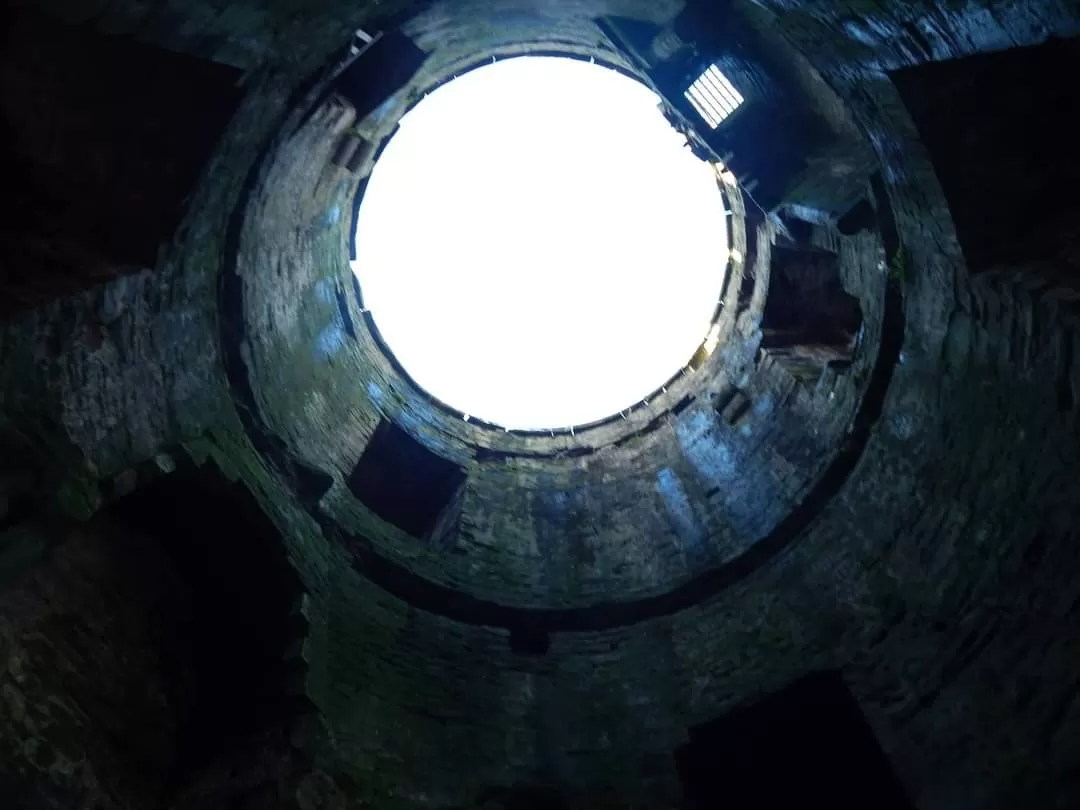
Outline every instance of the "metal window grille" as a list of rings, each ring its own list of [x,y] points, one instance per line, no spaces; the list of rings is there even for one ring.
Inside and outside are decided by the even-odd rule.
[[[685,92],[686,97],[711,128],[715,129],[719,124],[733,113],[744,101],[743,97],[720,71],[716,65],[711,65],[701,75]]]

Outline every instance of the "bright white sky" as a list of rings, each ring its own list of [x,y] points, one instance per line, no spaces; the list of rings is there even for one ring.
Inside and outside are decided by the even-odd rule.
[[[374,169],[358,216],[356,272],[365,302],[389,348],[415,381],[432,395],[469,415],[510,428],[562,428],[606,418],[646,398],[687,363],[706,335],[723,283],[727,254],[724,205],[711,168],[692,154],[658,109],[659,100],[648,88],[605,67],[571,59],[522,57],[479,68],[437,89],[407,114]]]

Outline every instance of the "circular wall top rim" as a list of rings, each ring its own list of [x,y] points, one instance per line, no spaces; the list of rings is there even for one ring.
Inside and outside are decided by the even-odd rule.
[[[466,444],[482,450],[508,451],[526,456],[586,447],[594,451],[637,434],[668,412],[700,394],[702,378],[716,375],[703,367],[718,355],[713,349],[724,344],[735,328],[734,312],[725,313],[725,304],[742,282],[747,240],[744,202],[741,190],[730,174],[717,170],[717,185],[723,199],[729,254],[721,271],[725,278],[722,293],[707,327],[710,331],[706,341],[714,345],[707,352],[700,351],[640,401],[608,416],[587,422],[551,428],[512,428],[468,414],[435,396],[418,384],[396,357],[366,308],[359,283],[350,284],[351,298],[360,320],[386,360],[387,369],[410,395],[427,401],[433,408],[452,417],[471,438]],[[374,137],[378,140],[369,168],[376,162],[395,131],[398,121],[434,90],[467,73],[493,63],[526,56],[564,58],[593,62],[637,81],[656,91],[646,76],[616,55],[597,48],[594,53],[580,45],[539,40],[498,45],[477,55],[476,51],[442,66],[435,75],[409,89],[406,104],[398,105],[391,119],[382,123]],[[359,178],[353,200],[353,220],[347,237],[349,245],[355,244],[356,220],[370,173]],[[503,446],[509,441],[519,446],[513,449]]]

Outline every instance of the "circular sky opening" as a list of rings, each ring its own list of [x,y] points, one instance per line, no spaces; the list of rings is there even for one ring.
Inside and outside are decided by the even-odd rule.
[[[477,68],[435,89],[407,113],[373,169],[358,215],[354,272],[382,340],[413,380],[435,398],[473,418],[515,429],[561,429],[605,419],[646,399],[687,364],[708,333],[723,285],[728,251],[724,201],[711,166],[694,156],[660,111],[660,98],[642,84],[604,66],[567,58],[520,57]]]

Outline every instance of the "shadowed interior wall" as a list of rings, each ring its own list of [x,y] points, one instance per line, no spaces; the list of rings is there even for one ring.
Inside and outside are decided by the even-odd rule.
[[[223,807],[294,791],[299,767],[291,740],[312,708],[301,687],[307,671],[302,648],[308,627],[295,574],[284,559],[280,538],[248,493],[213,469],[188,467],[122,497],[89,524],[75,526],[31,516],[0,534],[0,567],[10,588],[0,595],[0,795],[14,807],[46,810],[92,800],[100,808]]]
[[[953,59],[896,71],[892,77],[928,151],[946,195],[970,272],[976,273],[1042,262],[1055,267],[1061,275],[1076,275],[1075,221],[1080,213],[1073,191],[1080,182],[1080,159],[1076,153],[1072,112],[1080,106],[1080,91],[1073,82],[1059,80],[1080,61],[1080,39],[1053,39],[1041,45]]]
[[[159,617],[181,612],[189,597],[157,549],[101,519],[93,524],[67,530],[62,537],[49,537],[56,529],[33,520],[0,535],[0,543],[6,552],[18,544],[36,543],[58,546],[49,558],[0,597],[0,791],[8,807],[57,808],[90,801],[105,807],[153,807],[163,800],[177,753],[176,731],[184,718],[170,698],[170,679],[184,679],[184,669],[168,669],[161,645],[168,642]]]
[[[7,12],[0,39],[0,162],[6,179],[0,192],[6,213],[0,232],[6,258],[0,279],[0,316],[107,280],[113,276],[155,266],[160,246],[171,240],[202,171],[241,95],[238,69],[136,42],[130,37],[102,33],[88,26],[69,26],[29,12]]]
[[[986,267],[973,261],[996,198],[967,191],[992,187],[957,138],[993,138],[975,149],[1031,213],[1054,192],[1023,184],[1048,177],[1034,158],[1054,134],[1000,122],[1001,107],[1024,97],[997,93],[1006,71],[977,60],[1026,60],[1013,49],[1080,32],[1080,16],[1070,3],[766,1],[727,4],[796,67],[791,88],[820,117],[873,164],[859,227],[832,227],[852,184],[839,153],[823,158],[792,205],[819,206],[798,245],[835,254],[839,286],[858,301],[863,320],[848,369],[822,368],[800,379],[760,350],[779,229],[741,193],[731,195],[736,270],[720,346],[678,388],[590,434],[525,437],[466,424],[412,389],[370,336],[347,265],[350,212],[367,166],[332,159],[350,134],[376,146],[412,97],[487,46],[614,52],[594,18],[616,14],[663,31],[681,4],[610,0],[460,0],[411,8],[325,0],[300,8],[283,0],[226,3],[41,0],[52,18],[182,55],[224,61],[248,70],[236,108],[196,182],[180,230],[152,267],[23,311],[0,328],[0,434],[25,455],[0,477],[9,504],[5,539],[42,503],[83,518],[105,507],[117,477],[178,443],[243,486],[274,531],[231,524],[211,492],[184,495],[179,515],[147,507],[141,523],[193,537],[191,570],[225,578],[209,589],[222,613],[234,611],[243,633],[300,597],[284,686],[299,691],[310,726],[232,736],[241,743],[196,772],[173,804],[188,807],[297,803],[306,808],[674,807],[684,794],[673,754],[702,727],[820,670],[836,672],[919,810],[1070,810],[1080,803],[1080,703],[1077,699],[1080,593],[1077,316],[1063,284],[1029,283],[1059,265],[1023,220],[987,234]],[[155,791],[95,729],[132,729],[153,773],[169,764],[183,721],[213,737],[215,713],[168,720],[170,702],[144,645],[110,618],[145,602],[154,578],[108,574],[104,582],[134,584],[102,587],[70,609],[59,595],[36,615],[64,614],[80,636],[36,618],[5,635],[3,745],[22,775],[5,783],[17,797],[65,786],[44,807],[77,801],[123,807]],[[453,544],[423,543],[351,494],[347,481],[384,421],[467,474]],[[307,108],[356,30],[399,26],[431,55],[380,121],[357,122],[346,103]],[[215,707],[253,707],[263,662],[291,630],[255,633],[231,650],[223,626],[207,629],[204,650],[237,658],[238,679],[201,669]],[[140,672],[150,729],[118,703],[103,669],[90,688],[74,674],[118,659],[94,634],[131,642],[131,667],[115,684]],[[10,673],[60,671],[33,644],[42,636],[80,662],[57,686]],[[60,737],[36,748],[20,705],[56,712]],[[33,585],[36,569],[0,597],[36,600],[101,579],[81,574],[59,590]],[[272,533],[297,580],[280,579],[255,540]],[[106,713],[92,722],[45,705],[49,694]],[[49,571],[81,547],[50,538]],[[278,599],[265,586],[282,580],[291,596]]]

